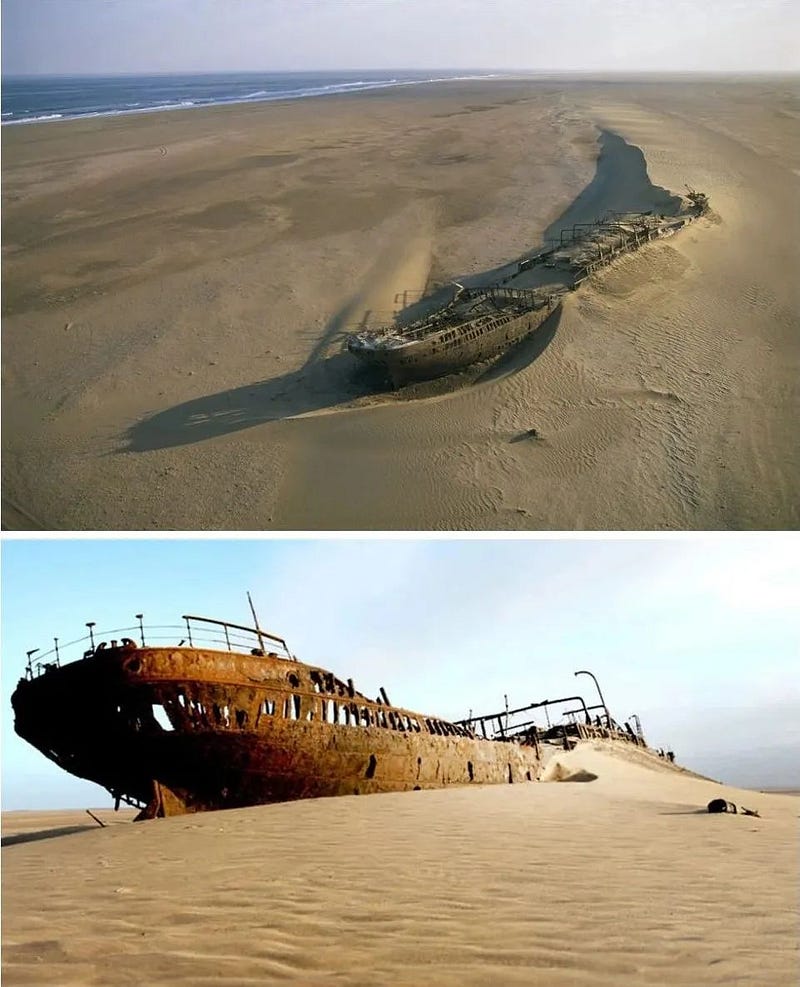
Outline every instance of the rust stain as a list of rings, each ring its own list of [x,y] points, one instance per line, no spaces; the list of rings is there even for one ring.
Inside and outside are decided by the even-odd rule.
[[[64,664],[43,661],[36,676],[30,667],[12,697],[17,733],[68,772],[104,786],[115,799],[140,807],[139,819],[307,798],[438,788],[453,785],[516,783],[537,780],[544,765],[543,747],[574,745],[575,737],[614,736],[640,741],[609,726],[573,724],[542,733],[532,726],[506,735],[499,714],[482,718],[483,737],[476,734],[474,721],[451,722],[389,704],[385,691],[372,700],[327,670],[264,649],[265,639],[281,641],[255,630],[258,646],[246,653],[197,647],[143,647],[130,638],[90,647],[79,660]],[[486,737],[486,723],[494,718],[501,725],[500,736]]]

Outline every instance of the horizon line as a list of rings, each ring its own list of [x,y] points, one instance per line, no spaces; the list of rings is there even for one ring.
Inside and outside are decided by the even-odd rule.
[[[492,74],[504,76],[529,76],[597,75],[612,76],[647,75],[652,76],[675,75],[715,76],[726,75],[769,76],[800,75],[800,67],[779,69],[773,68],[655,68],[649,67],[621,69],[611,68],[521,68],[430,66],[418,67],[403,67],[393,66],[382,68],[363,67],[347,67],[276,69],[263,68],[229,69],[192,69],[159,71],[143,70],[120,72],[1,72],[0,79],[31,78],[118,78],[218,75],[268,74],[273,75],[342,73],[413,72],[471,72]]]

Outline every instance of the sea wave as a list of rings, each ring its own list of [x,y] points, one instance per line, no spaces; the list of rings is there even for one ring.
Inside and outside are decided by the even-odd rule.
[[[63,114],[57,113],[22,118],[18,120],[9,120],[4,122],[4,125],[21,124],[54,120],[63,118]]]
[[[100,116],[115,116],[193,108],[288,100],[354,93],[388,88],[461,81],[473,81],[497,78],[500,73],[487,73],[458,76],[439,76],[416,79],[405,79],[399,78],[350,80],[283,90],[269,90],[263,89],[240,95],[185,98],[162,99],[136,103],[128,102],[118,107],[106,106],[102,107],[96,106],[32,116],[23,115],[15,119],[3,119],[2,126],[57,120],[94,118]],[[3,112],[3,117],[14,116],[14,111]]]

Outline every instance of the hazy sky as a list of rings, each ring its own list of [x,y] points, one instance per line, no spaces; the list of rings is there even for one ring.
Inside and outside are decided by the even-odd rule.
[[[331,541],[125,540],[5,541],[3,546],[2,635],[3,792],[5,808],[109,805],[107,792],[72,778],[14,735],[10,696],[25,666],[25,651],[80,637],[91,619],[101,628],[129,626],[141,610],[147,624],[176,624],[185,612],[250,624],[245,591],[252,591],[263,627],[285,637],[296,656],[354,680],[362,693],[375,696],[382,685],[396,704],[451,719],[502,708],[504,693],[512,706],[578,692],[593,700],[590,680],[573,678],[574,670],[589,668],[598,676],[612,714],[619,722],[638,712],[650,744],[674,748],[680,763],[720,779],[749,786],[800,786],[799,663],[800,544],[796,536],[728,536],[715,538],[626,541],[449,540]]]
[[[475,0],[1,0],[3,73],[71,74],[204,71],[397,68],[484,68],[538,70],[623,70],[776,71],[797,69],[800,7],[794,0]]]

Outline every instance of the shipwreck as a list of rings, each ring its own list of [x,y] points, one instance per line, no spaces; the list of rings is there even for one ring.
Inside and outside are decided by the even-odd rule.
[[[100,634],[89,621],[87,635],[64,646],[57,637],[49,652],[28,651],[25,675],[12,695],[16,732],[64,770],[105,787],[115,801],[137,807],[139,819],[308,798],[438,788],[454,785],[536,782],[552,752],[598,736],[647,747],[640,728],[615,724],[604,704],[589,707],[580,695],[535,702],[454,721],[393,705],[382,687],[375,699],[358,692],[352,680],[294,658],[283,639],[262,629],[186,614],[179,626],[146,628],[141,613],[135,626]],[[562,710],[562,722],[550,724],[549,710]],[[535,725],[532,715],[542,710],[548,725]]]
[[[709,210],[707,196],[688,187],[679,212],[671,216],[649,212],[609,213],[591,223],[575,223],[561,230],[545,249],[504,269],[499,279],[489,284],[468,286],[454,281],[442,303],[425,304],[425,299],[396,313],[388,323],[349,334],[346,341],[347,351],[377,372],[395,387],[460,371],[473,364],[496,358],[541,328],[560,307],[565,292],[573,291],[600,268],[654,240],[670,236]],[[423,313],[409,319],[409,310]]]

